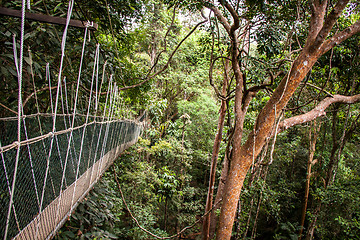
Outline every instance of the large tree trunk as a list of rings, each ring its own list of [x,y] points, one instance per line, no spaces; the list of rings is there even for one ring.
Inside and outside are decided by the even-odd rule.
[[[237,57],[239,56],[237,35],[236,32],[240,25],[240,17],[232,6],[225,0],[221,0],[220,3],[230,14],[233,21],[232,26],[219,9],[210,3],[208,6],[214,13],[225,29],[231,40],[232,48],[231,53],[232,69],[236,80],[235,99],[235,124],[233,152],[230,167],[229,173],[226,183],[222,205],[217,234],[217,239],[221,240],[230,239],[239,197],[244,180],[251,165],[262,149],[268,137],[277,132],[274,128],[276,120],[302,81],[319,57],[331,49],[338,44],[360,31],[360,20],[348,28],[335,34],[328,39],[326,39],[349,0],[339,0],[333,8],[331,12],[327,14],[328,0],[320,1],[315,0],[310,2],[311,16],[309,27],[309,32],[306,43],[301,52],[292,65],[287,75],[282,80],[267,103],[258,116],[253,130],[249,135],[244,145],[240,145],[243,131],[243,123],[248,104],[252,97],[252,93],[256,93],[259,87],[244,89],[244,83],[243,78]],[[289,119],[282,125],[282,130],[294,125],[310,121],[324,115],[326,107],[337,101],[351,103],[355,101],[360,101],[360,95],[353,98],[333,95],[333,99],[325,99],[318,108],[308,114],[304,114],[297,117]]]
[[[241,104],[242,99],[237,99],[238,94],[235,97],[235,113],[236,119],[234,137],[234,146],[229,175],[227,180],[224,195],[228,197],[223,200],[222,208],[220,216],[219,226],[217,234],[217,239],[230,239],[238,200],[243,183],[247,173],[253,161],[260,152],[265,143],[267,137],[272,134],[276,116],[279,116],[281,111],[285,106],[300,83],[304,78],[319,56],[319,53],[311,54],[307,51],[303,51],[293,64],[293,66],[288,76],[285,76],[262,111],[258,116],[254,130],[249,136],[245,144],[241,147],[241,138],[243,130],[244,113],[247,110],[237,106],[237,104]],[[236,88],[236,92],[242,90]]]

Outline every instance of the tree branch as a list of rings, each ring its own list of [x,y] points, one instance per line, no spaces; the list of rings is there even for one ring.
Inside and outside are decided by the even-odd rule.
[[[354,23],[354,24],[340,32],[336,34],[329,39],[324,42],[320,48],[320,54],[323,54],[331,49],[335,46],[341,43],[347,39],[351,37],[356,34],[360,33],[360,20]]]
[[[305,46],[307,47],[311,46],[316,38],[316,37],[322,28],[323,27],[325,12],[326,14],[326,9],[327,1],[323,1],[322,5],[318,0],[315,0],[310,3],[311,15],[309,32]]]
[[[18,113],[15,111],[11,109],[3,104],[0,103],[0,107],[1,106],[7,110],[17,115]]]
[[[230,31],[232,34],[234,33],[236,29],[238,29],[240,25],[239,16],[238,14],[230,4],[225,0],[219,0],[219,1],[230,13],[231,14],[234,21],[233,25],[231,26]]]
[[[166,39],[170,32],[170,31],[174,24],[176,13],[176,6],[174,6],[172,19],[171,22],[171,23],[163,39],[163,47],[166,52],[167,49],[167,41]]]
[[[230,61],[231,61],[231,59],[227,57],[223,56],[219,56],[217,57],[211,62],[209,70],[209,80],[210,84],[214,89],[216,93],[217,96],[223,100],[226,100],[226,96],[223,96],[214,84],[213,81],[212,72],[213,74],[213,69],[215,62],[219,59],[226,59]],[[226,70],[227,69],[223,70],[226,71]]]
[[[318,45],[322,43],[328,35],[333,27],[337,20],[340,16],[341,15],[343,10],[346,6],[349,1],[350,0],[339,0],[333,9],[327,17],[322,28],[318,34],[316,38],[315,46],[316,45]]]
[[[277,72],[275,75],[272,74],[270,70],[268,70],[268,72],[270,76],[269,79],[270,77],[270,81],[269,83],[265,83],[261,85],[254,86],[250,88],[247,90],[245,91],[250,92],[256,92],[267,87],[271,86],[276,78],[281,75],[285,75],[286,74],[282,71]]]
[[[211,3],[207,2],[205,3],[206,7],[213,11],[215,15],[219,20],[224,27],[228,34],[230,34],[231,30],[231,27],[228,21],[222,14],[220,10]]]
[[[169,34],[171,29],[173,26],[175,20],[176,12],[176,6],[174,6],[172,20],[170,25],[167,30],[166,34],[164,35],[163,42],[163,49],[157,56],[154,63],[148,72],[145,78],[146,79],[147,79],[155,67],[156,67],[162,53],[166,52],[167,50],[167,41],[166,39]]]
[[[170,56],[166,64],[160,70],[144,79],[142,82],[130,86],[126,86],[118,89],[121,91],[121,90],[125,90],[137,87],[142,85],[149,81],[151,79],[163,72],[167,69],[173,57],[182,44],[197,28],[201,25],[208,21],[208,19],[204,20],[195,25],[195,27],[182,39],[173,51]]]
[[[333,95],[333,97],[328,97],[321,101],[315,108],[308,112],[304,114],[296,116],[283,120],[280,124],[280,128],[279,132],[280,132],[289,128],[293,126],[308,122],[313,120],[319,117],[326,115],[325,111],[331,104],[336,103],[352,104],[355,103],[360,102],[360,94],[352,96],[337,95]]]
[[[319,93],[323,92],[332,97],[334,96],[334,95],[328,92],[322,88],[319,87],[310,83],[306,82],[307,83],[301,83],[301,85],[304,85],[309,86],[318,90],[319,90]]]
[[[35,94],[39,93],[40,92],[51,90],[57,89],[58,86],[54,86],[50,88],[48,87],[50,86],[46,86],[46,87],[36,90],[36,92],[31,93],[23,102],[23,108],[31,98],[35,96]],[[69,82],[71,83],[66,83],[70,85],[74,83],[75,82]],[[60,84],[63,86],[65,86],[65,83]],[[91,90],[85,89],[89,91]],[[93,93],[95,93],[94,90]]]

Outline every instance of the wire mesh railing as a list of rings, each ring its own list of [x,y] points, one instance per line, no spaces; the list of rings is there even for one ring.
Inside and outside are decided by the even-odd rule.
[[[143,129],[142,117],[136,120],[128,120],[120,117],[118,106],[121,99],[116,83],[105,72],[105,67],[100,68],[100,46],[97,45],[91,61],[93,69],[91,74],[83,75],[83,69],[88,31],[85,27],[77,80],[71,84],[66,82],[63,69],[67,31],[71,16],[74,0],[70,0],[67,15],[67,23],[62,36],[61,49],[58,71],[54,80],[50,75],[50,65],[46,64],[45,71],[46,78],[42,85],[47,85],[43,90],[47,92],[46,97],[37,95],[36,84],[32,75],[33,91],[23,102],[24,92],[22,86],[23,79],[25,10],[27,0],[23,0],[21,24],[20,41],[14,35],[12,40],[13,44],[14,67],[18,82],[18,89],[12,89],[11,94],[18,92],[17,111],[5,107],[13,97],[4,97],[8,102],[0,102],[13,116],[1,113],[0,126],[0,238],[7,239],[44,239],[51,238],[61,226],[77,205],[122,151],[136,142]],[[29,114],[24,115],[24,105],[31,96],[34,105],[26,109]],[[40,100],[44,106],[40,107]],[[87,90],[82,92],[82,87]],[[44,113],[39,109],[45,109]]]
[[[43,239],[55,232],[56,228],[62,220],[66,218],[76,206],[81,197],[89,191],[93,185],[124,149],[136,142],[142,128],[141,123],[134,121],[124,120],[96,121],[96,118],[87,125],[82,125],[83,117],[79,116],[75,121],[79,127],[67,132],[66,120],[61,119],[57,120],[57,129],[61,134],[50,136],[29,144],[24,143],[19,146],[20,155],[18,161],[16,181],[11,209],[10,220],[7,219],[11,195],[11,184],[14,180],[15,161],[18,148],[1,148],[1,155],[2,169],[0,173],[0,220],[1,224],[0,235],[5,237],[5,223],[8,222],[7,237],[11,238],[15,237],[21,239]],[[12,138],[16,139],[17,123],[13,120],[0,120],[0,126],[1,132],[0,137],[1,143],[10,143]],[[23,130],[23,134],[33,138],[38,137],[39,129],[36,118],[26,118],[27,133]],[[51,117],[41,117],[42,129],[47,132],[52,119]],[[52,137],[54,141],[53,146],[50,151]]]

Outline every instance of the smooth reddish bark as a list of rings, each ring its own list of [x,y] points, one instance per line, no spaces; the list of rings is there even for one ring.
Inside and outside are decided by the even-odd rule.
[[[304,114],[296,116],[286,119],[280,123],[280,127],[279,131],[283,131],[292,126],[304,123],[309,122],[319,117],[327,115],[325,111],[331,104],[338,103],[352,104],[358,102],[360,102],[360,94],[352,96],[334,95],[332,97],[328,97],[321,101],[315,108],[308,112]]]
[[[341,32],[326,40],[328,35],[348,1],[343,0],[339,0],[329,15],[325,19],[328,1],[312,1],[311,6],[312,13],[311,17],[309,33],[306,43],[298,57],[294,61],[287,75],[282,80],[267,103],[258,116],[254,127],[254,131],[249,135],[244,145],[241,145],[241,139],[243,131],[243,123],[247,107],[245,103],[251,98],[249,94],[243,92],[244,88],[243,76],[240,69],[237,59],[239,53],[238,48],[238,44],[235,32],[239,25],[239,18],[228,3],[223,0],[220,2],[229,12],[233,18],[233,23],[231,26],[227,19],[221,14],[220,10],[213,5],[209,7],[215,14],[226,30],[232,42],[232,68],[236,80],[235,99],[235,126],[233,152],[229,173],[226,183],[222,205],[217,234],[217,239],[221,240],[226,239],[230,239],[239,197],[246,175],[253,161],[258,155],[265,144],[266,140],[274,131],[274,126],[275,120],[286,105],[302,81],[320,56],[336,45],[360,31],[360,21]],[[331,100],[327,98],[328,104],[324,104],[325,109],[332,103],[337,101],[342,102],[344,96]],[[303,121],[297,121],[302,117],[300,117],[286,120],[292,127],[295,121],[300,124]],[[308,114],[317,118],[316,114]]]

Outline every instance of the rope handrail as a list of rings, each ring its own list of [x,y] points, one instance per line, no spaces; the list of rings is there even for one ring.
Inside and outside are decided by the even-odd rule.
[[[13,46],[14,62],[18,79],[18,95],[17,112],[11,111],[17,116],[1,117],[0,122],[1,131],[0,138],[0,186],[4,187],[1,192],[0,205],[0,222],[4,222],[4,227],[0,227],[0,239],[49,239],[71,214],[77,205],[92,187],[120,154],[124,150],[136,142],[143,129],[146,113],[133,120],[118,116],[119,110],[124,111],[125,105],[112,74],[105,74],[106,61],[101,69],[100,64],[100,44],[96,45],[95,54],[85,54],[88,40],[87,36],[89,25],[85,28],[82,46],[80,64],[76,81],[72,84],[66,84],[66,72],[63,68],[63,63],[66,53],[65,48],[68,28],[73,7],[74,0],[68,0],[67,24],[62,36],[59,66],[54,67],[47,63],[45,69],[45,79],[49,95],[44,98],[42,102],[48,100],[45,106],[49,108],[49,112],[40,112],[40,108],[35,83],[39,81],[33,71],[30,49],[29,50],[31,84],[34,90],[35,104],[31,106],[27,105],[26,110],[30,114],[24,115],[24,108],[22,82],[24,37],[25,1],[30,5],[30,0],[23,0],[20,45],[13,35]],[[90,95],[81,95],[79,88],[83,83],[84,80],[91,83]],[[86,75],[83,69],[89,55],[93,64],[92,76]],[[101,90],[107,85],[106,98],[100,98]],[[129,116],[131,112],[125,111],[125,115]],[[56,79],[51,78],[56,75]]]
[[[118,120],[131,121],[135,121],[121,117],[110,117],[104,116],[106,117],[94,115],[89,115],[77,113],[76,112],[75,116],[84,117],[88,116],[90,118],[101,118]],[[55,116],[51,113],[33,113],[35,114],[23,115],[22,114],[21,119],[34,118],[32,117],[43,116],[50,117]],[[0,121],[7,121],[18,120],[18,117],[14,117],[4,117],[0,118]],[[61,116],[66,117],[73,116],[73,114],[56,114],[57,116]]]
[[[53,132],[49,132],[46,134],[29,139],[21,141],[22,142],[15,141],[12,143],[2,147],[0,147],[0,153],[3,153],[17,147],[20,147],[32,144],[41,141],[50,137],[56,136],[68,133],[85,127],[86,126],[96,124],[106,124],[120,121],[135,122],[131,120],[125,120],[117,119],[119,120],[101,121],[93,121],[89,123],[80,125],[76,127],[58,131]],[[138,124],[140,123],[135,123]]]

